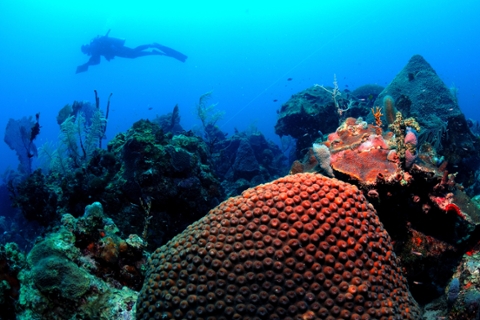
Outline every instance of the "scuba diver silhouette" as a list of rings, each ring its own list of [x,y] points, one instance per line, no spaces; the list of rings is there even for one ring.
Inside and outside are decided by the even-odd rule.
[[[187,56],[175,50],[157,43],[142,45],[132,48],[124,46],[125,39],[121,39],[109,37],[110,30],[109,29],[105,36],[98,36],[91,40],[90,44],[86,45],[82,45],[81,50],[84,54],[91,56],[88,62],[77,67],[76,73],[79,73],[88,71],[88,67],[99,64],[101,60],[100,57],[104,56],[107,61],[112,60],[115,56],[125,58],[129,58],[133,59],[139,57],[153,55],[161,55],[171,57],[183,62],[187,59]],[[143,51],[147,49],[153,49],[150,51]]]

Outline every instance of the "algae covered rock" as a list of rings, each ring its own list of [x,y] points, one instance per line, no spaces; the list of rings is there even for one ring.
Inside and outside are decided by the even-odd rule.
[[[20,293],[16,307],[17,319],[131,319],[135,317],[133,307],[138,293],[128,286],[135,287],[135,277],[139,272],[135,266],[141,267],[143,256],[142,248],[134,247],[139,241],[125,241],[115,235],[118,231],[109,218],[104,215],[102,207],[99,202],[86,207],[85,214],[77,219],[66,213],[62,219],[62,226],[58,227],[56,232],[49,233],[44,238],[37,242],[28,255],[27,259],[28,265],[19,273],[18,278],[20,282]],[[103,250],[109,247],[101,242],[108,238],[112,239],[118,250],[115,263],[110,263],[102,258]],[[144,276],[138,276],[137,282],[140,286]]]
[[[97,149],[88,160],[69,171],[61,174],[55,171],[45,174],[37,171],[29,177],[11,192],[14,202],[29,220],[36,220],[47,226],[59,221],[62,214],[68,213],[74,218],[82,216],[85,207],[95,201],[101,202],[120,231],[127,235],[131,233],[142,234],[146,224],[146,219],[150,216],[149,225],[156,233],[146,230],[151,245],[156,247],[168,240],[223,199],[223,191],[210,162],[208,148],[201,138],[195,136],[189,131],[174,136],[170,133],[165,133],[160,126],[147,120],[139,120],[127,132],[117,134],[108,145],[108,150]],[[149,211],[144,210],[148,205]]]
[[[15,316],[15,304],[19,296],[20,284],[18,280],[18,274],[26,265],[26,258],[22,251],[20,251],[16,243],[7,243],[4,245],[0,245],[0,319],[13,319]]]
[[[111,200],[105,203],[106,210],[108,210],[122,232],[141,234],[144,230],[146,217],[150,217],[147,237],[149,245],[156,246],[161,244],[170,239],[189,224],[205,214],[208,210],[219,202],[223,195],[220,183],[217,179],[208,157],[208,149],[202,139],[188,132],[178,135],[164,134],[162,129],[158,125],[147,120],[137,121],[126,133],[119,134],[109,143],[108,148],[121,163],[120,169],[108,185],[105,191]]]
[[[44,294],[55,294],[65,299],[74,300],[83,296],[89,288],[91,283],[90,275],[84,270],[80,268],[75,264],[66,259],[55,256],[51,256],[39,261],[32,269],[33,280],[37,288]]]
[[[283,104],[279,112],[277,123],[275,125],[275,133],[280,136],[284,136],[289,135],[297,140],[296,157],[301,159],[303,149],[310,146],[317,138],[321,137],[321,132],[331,132],[335,130],[338,124],[339,117],[331,94],[318,86],[313,86],[292,96],[287,102]]]

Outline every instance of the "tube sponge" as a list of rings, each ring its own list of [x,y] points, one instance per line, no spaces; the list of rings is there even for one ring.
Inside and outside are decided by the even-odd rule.
[[[331,155],[329,150],[328,147],[322,144],[314,143],[312,147],[313,152],[315,157],[318,162],[320,167],[322,170],[322,172],[330,177],[334,177],[334,175],[333,171],[331,167]]]
[[[396,116],[396,110],[394,100],[390,95],[386,95],[383,100],[384,109],[385,115],[388,125],[390,125],[394,123]]]

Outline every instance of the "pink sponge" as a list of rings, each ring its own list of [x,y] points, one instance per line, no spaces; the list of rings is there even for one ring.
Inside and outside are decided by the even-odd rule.
[[[405,152],[405,167],[409,169],[414,162],[417,156],[412,153],[411,151],[407,149]]]
[[[407,132],[405,136],[404,143],[406,144],[410,143],[412,145],[416,146],[418,142],[417,137],[415,133],[412,129],[408,127],[407,130]]]

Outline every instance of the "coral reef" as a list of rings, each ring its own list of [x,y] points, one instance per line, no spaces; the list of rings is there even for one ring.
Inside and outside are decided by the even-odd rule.
[[[456,175],[443,171],[432,160],[436,155],[427,145],[417,150],[418,140],[413,128],[420,129],[414,119],[404,119],[398,112],[396,119],[390,127],[396,132],[383,133],[380,125],[373,126],[359,119],[347,118],[337,130],[329,135],[323,146],[331,152],[331,168],[337,178],[356,184],[375,205],[380,217],[386,228],[395,241],[395,250],[399,254],[412,288],[412,294],[426,303],[442,294],[437,288],[447,284],[450,279],[452,269],[458,262],[463,248],[472,236],[480,220],[480,210],[471,205],[471,200],[462,190],[463,188],[455,182]],[[311,157],[318,144],[314,144],[301,163],[297,162],[291,168],[297,172],[313,172],[318,170],[316,157]],[[409,152],[415,153],[414,158],[408,165],[407,160]],[[402,149],[405,160],[401,161],[399,154]],[[421,285],[412,285],[416,282],[425,284]]]
[[[246,190],[242,195],[225,201],[206,216],[190,226],[166,245],[156,250],[149,259],[148,276],[137,301],[137,315],[138,319],[212,317],[233,319],[245,317],[253,317],[274,319],[315,318],[379,318],[418,319],[419,308],[409,293],[407,285],[396,259],[390,239],[372,207],[355,186],[316,174],[297,174]]]
[[[296,149],[296,157],[300,159],[303,155],[303,150],[311,146],[314,141],[322,135],[321,132],[331,132],[335,130],[339,120],[339,116],[336,110],[331,94],[316,85],[299,93],[293,95],[287,102],[283,104],[279,112],[279,116],[275,128],[275,133],[280,136],[284,136],[288,135],[297,140]],[[346,101],[343,97],[337,98],[342,104]]]
[[[333,177],[334,175],[333,171],[331,167],[331,157],[330,150],[325,145],[321,144],[314,143],[312,147],[313,154],[314,154],[316,159],[319,164],[319,168],[321,169],[321,173],[322,173],[330,177]]]
[[[334,89],[327,88],[316,85],[294,95],[277,111],[278,117],[275,127],[275,133],[281,136],[290,136],[296,139],[296,150],[295,154],[297,159],[301,159],[310,146],[325,133],[331,132],[335,130],[340,120],[346,117],[365,117],[369,113],[375,99],[383,88],[376,85],[368,85],[362,86],[352,92],[348,90],[341,91],[337,89],[335,97],[335,102],[332,98],[332,93]],[[341,116],[337,111],[342,109]]]
[[[425,308],[425,315],[429,315],[431,319],[443,317],[453,319],[474,319],[478,318],[478,312],[480,297],[480,279],[478,270],[480,267],[480,255],[478,251],[480,247],[478,243],[464,254],[457,266],[449,284],[445,289],[445,295],[426,305]]]
[[[141,206],[141,201],[151,201],[151,218],[148,226],[156,232],[148,231],[148,242],[154,248],[164,243],[186,227],[190,223],[202,216],[222,199],[222,190],[209,161],[207,147],[199,138],[187,133],[174,136],[164,133],[158,125],[142,119],[125,133],[121,133],[111,140],[106,151],[97,149],[88,160],[79,167],[68,171],[64,174],[54,170],[45,175],[37,171],[18,186],[11,191],[15,203],[28,219],[36,219],[45,225],[54,223],[60,219],[61,214],[69,213],[76,217],[81,215],[85,206],[95,201],[100,201],[116,221],[121,232],[142,234],[145,223],[145,213]]]
[[[24,117],[18,120],[10,119],[5,130],[4,140],[10,148],[16,152],[20,163],[18,170],[25,175],[30,175],[32,168],[32,158],[37,156],[37,149],[34,141],[40,132],[39,113],[37,113],[35,122],[31,117]]]
[[[390,151],[389,145],[392,138],[392,133],[383,133],[380,127],[368,124],[361,119],[347,118],[335,132],[329,134],[326,144],[329,148],[331,153],[331,165],[335,172],[344,176],[348,179],[354,179],[364,185],[373,184],[379,179],[390,181],[395,179],[400,167],[397,161],[389,161],[388,158]]]
[[[138,294],[133,290],[138,290],[143,280],[140,267],[144,258],[142,248],[121,239],[117,236],[118,230],[110,219],[104,215],[100,203],[95,203],[86,207],[84,216],[76,220],[72,215],[64,215],[61,226],[54,232],[47,234],[45,238],[37,243],[29,253],[27,257],[28,266],[21,271],[18,276],[21,285],[17,305],[17,319],[133,319],[134,313],[133,306]],[[118,238],[118,250],[112,250],[106,239]]]
[[[404,117],[414,117],[418,122],[422,130],[419,137],[419,146],[428,141],[439,154],[444,156],[448,164],[448,170],[460,171],[457,181],[466,182],[466,177],[471,175],[472,168],[466,160],[473,158],[478,160],[480,156],[479,139],[472,134],[467,122],[458,105],[457,101],[450,91],[427,61],[421,55],[414,55],[400,72],[384,90],[378,96],[375,105],[383,105],[382,101],[387,96],[391,96],[395,102],[396,109],[401,112]]]
[[[397,112],[395,107],[394,104],[394,100],[391,96],[387,95],[383,97],[383,106],[385,113],[385,118],[386,122],[388,125],[392,125],[395,121]]]
[[[9,185],[9,190],[12,196],[12,205],[19,208],[26,219],[38,221],[42,226],[46,226],[58,220],[55,214],[58,202],[58,195],[48,187],[46,179],[41,170],[37,169],[27,178],[15,185]]]
[[[374,107],[374,103],[378,95],[383,91],[384,87],[376,84],[365,84],[367,85],[362,85],[352,91],[350,94],[345,90],[343,91],[347,92],[347,99],[350,95],[355,98],[359,105],[355,104],[350,110],[349,116],[357,118],[361,116],[364,117],[366,116],[370,108]]]
[[[14,302],[18,299],[20,287],[20,283],[18,279],[18,274],[26,265],[26,260],[24,255],[15,243],[8,243],[4,245],[0,245],[0,319],[15,319],[15,307]]]
[[[426,319],[474,319],[478,318],[480,249],[480,196],[473,197],[480,189],[478,122],[466,121],[456,100],[422,56],[414,56],[386,89],[368,84],[353,91],[340,90],[335,77],[334,88],[315,86],[292,96],[279,111],[275,131],[283,137],[281,149],[254,128],[228,136],[215,124],[223,115],[209,102],[211,91],[201,96],[195,110],[203,128],[196,134],[181,129],[178,105],[167,115],[134,123],[131,129],[114,137],[105,151],[101,149],[109,106],[104,117],[96,94],[96,103],[76,102],[63,108],[56,117],[62,131],[57,150],[44,145],[38,153],[47,162],[30,175],[29,165],[37,150],[33,142],[40,129],[40,122],[25,118],[8,126],[22,152],[20,175],[7,174],[10,195],[18,211],[0,210],[0,242],[17,241],[0,246],[0,319],[133,319],[137,310],[139,318],[238,318],[303,319],[420,318],[420,302]],[[288,177],[284,152],[295,149]],[[18,248],[31,249],[26,259]],[[25,218],[39,223],[28,227]],[[315,173],[319,171],[337,179],[331,179]],[[162,245],[149,257],[147,252]]]
[[[403,119],[401,112],[397,112],[395,119],[392,124],[389,125],[389,127],[395,135],[395,141],[396,151],[400,161],[401,161],[404,168],[410,168],[415,160],[417,152],[417,145],[418,143],[416,133],[420,131],[420,127],[415,119],[411,118]]]
[[[182,133],[184,130],[180,124],[180,117],[179,108],[176,104],[171,113],[159,116],[158,115],[151,121],[159,125],[165,133],[172,133],[173,135]]]
[[[227,196],[236,196],[246,189],[262,183],[268,182],[286,174],[288,170],[286,158],[278,146],[272,142],[267,140],[264,135],[257,131],[251,133],[239,132],[232,136],[217,142],[211,155],[214,169],[219,180],[220,180]]]

